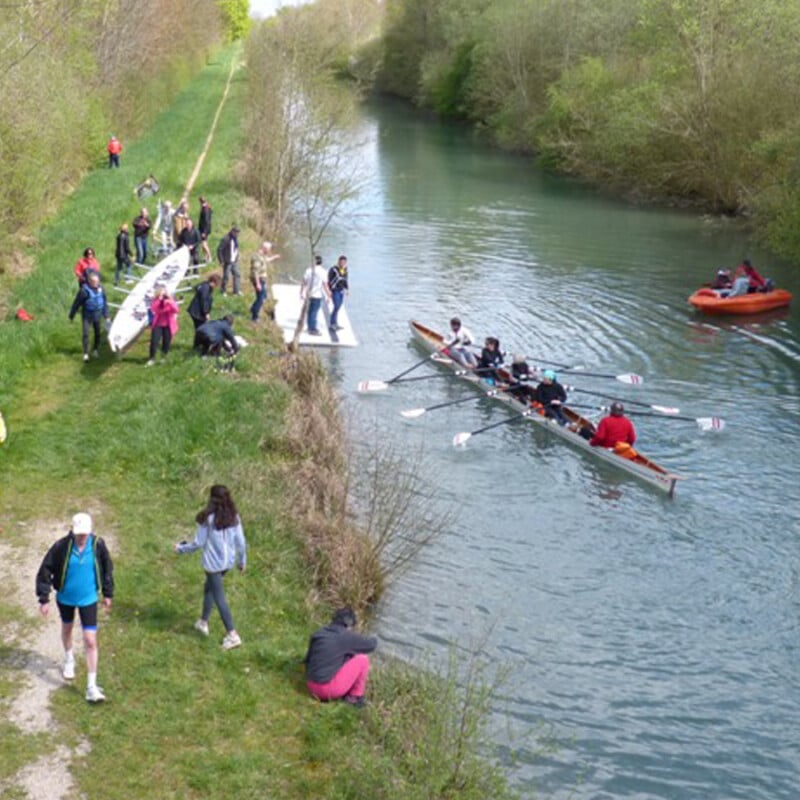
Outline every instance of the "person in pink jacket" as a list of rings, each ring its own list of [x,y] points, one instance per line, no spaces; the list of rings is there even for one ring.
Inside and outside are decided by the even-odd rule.
[[[177,320],[179,309],[178,305],[174,298],[170,296],[164,286],[157,284],[155,288],[155,296],[151,304],[150,309],[152,316],[150,350],[147,366],[154,366],[156,352],[160,344],[162,349],[163,357],[167,356],[174,336],[178,329],[178,324]]]

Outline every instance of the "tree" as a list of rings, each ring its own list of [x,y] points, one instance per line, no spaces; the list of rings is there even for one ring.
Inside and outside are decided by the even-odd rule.
[[[222,13],[225,32],[228,41],[234,41],[245,39],[251,31],[252,21],[249,15],[249,0],[217,0],[220,9]]]

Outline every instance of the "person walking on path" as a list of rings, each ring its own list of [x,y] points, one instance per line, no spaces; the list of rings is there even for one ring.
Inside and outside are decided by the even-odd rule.
[[[238,236],[241,230],[234,225],[226,235],[221,239],[217,251],[217,257],[223,268],[221,290],[222,294],[225,294],[229,277],[232,276],[233,295],[241,295],[240,287],[239,254]]]
[[[203,250],[205,263],[209,263],[212,259],[212,255],[208,243],[212,230],[212,209],[206,198],[202,196],[199,198],[200,206],[200,210],[198,222],[198,230],[200,234],[201,244]]]
[[[133,221],[134,236],[137,259],[138,263],[144,265],[146,261],[148,253],[148,239],[152,223],[148,211],[146,207],[142,207],[139,215]]]
[[[131,258],[133,254],[130,247],[129,234],[129,229],[127,223],[123,223],[120,228],[116,238],[115,250],[116,264],[114,283],[116,287],[119,283],[124,269],[126,284],[133,281],[131,262]]]
[[[103,689],[96,682],[98,666],[98,603],[102,594],[102,604],[107,610],[111,608],[114,591],[113,564],[104,540],[94,535],[91,515],[77,512],[73,517],[70,532],[52,545],[44,557],[36,577],[36,590],[41,616],[48,617],[51,587],[56,590],[56,600],[62,624],[61,639],[65,654],[62,670],[64,680],[75,680],[75,661],[73,649],[73,628],[76,608],[80,617],[87,668],[87,681],[86,700],[92,704],[106,700]]]
[[[146,365],[151,366],[155,364],[155,355],[160,344],[165,359],[169,352],[172,341],[178,329],[178,323],[177,319],[179,308],[177,302],[169,294],[163,285],[159,284],[156,287],[156,295],[151,304],[150,309],[152,314],[151,335],[149,359]]]
[[[99,357],[99,347],[101,335],[101,320],[109,321],[108,305],[104,290],[100,283],[99,273],[90,272],[86,283],[79,288],[69,314],[69,320],[72,321],[79,310],[81,310],[82,320],[82,330],[83,362],[89,362],[89,332],[93,327],[94,333],[94,341],[93,354],[95,358]]]
[[[177,543],[173,549],[179,554],[190,553],[202,548],[202,565],[206,575],[201,615],[194,626],[203,636],[209,636],[209,619],[214,605],[216,605],[227,633],[222,641],[222,649],[227,650],[239,647],[242,642],[236,630],[224,590],[224,576],[234,565],[243,573],[246,567],[246,542],[240,517],[228,489],[222,485],[215,485],[211,487],[208,505],[195,517],[198,525],[194,541]]]
[[[199,343],[197,335],[197,330],[203,325],[210,320],[210,315],[213,304],[213,293],[215,288],[219,286],[220,279],[218,274],[214,273],[205,280],[196,286],[193,298],[187,310],[194,324],[195,334],[194,347],[198,347]]]
[[[378,643],[377,638],[362,636],[354,631],[357,621],[355,612],[349,608],[343,608],[336,611],[330,624],[318,630],[310,637],[308,649],[305,658],[307,686],[311,695],[322,701],[341,699],[357,707],[361,707],[366,703],[364,698],[370,663],[367,654],[375,650]]]
[[[330,318],[330,330],[339,330],[342,328],[338,324],[338,313],[344,302],[345,296],[349,294],[348,269],[346,256],[341,255],[338,260],[336,265],[332,266],[328,272],[328,285],[331,294],[333,306]]]
[[[322,265],[322,256],[316,255],[313,265],[307,269],[304,275],[300,290],[301,302],[308,298],[307,321],[307,327],[309,335],[318,336],[322,334],[317,325],[317,319],[324,297],[330,298],[330,290],[328,286],[326,273]]]
[[[122,150],[122,144],[116,136],[112,135],[107,146],[107,150],[109,157],[109,169],[114,167],[119,168],[120,164],[120,154]]]
[[[88,246],[83,252],[82,256],[76,263],[73,270],[80,286],[85,284],[88,277],[88,273],[94,272],[100,275],[100,265],[96,258],[94,249]]]
[[[264,241],[251,259],[251,280],[256,296],[250,310],[252,321],[257,321],[261,310],[267,298],[268,292],[268,269],[271,262],[280,258],[280,254],[272,254],[272,242]]]

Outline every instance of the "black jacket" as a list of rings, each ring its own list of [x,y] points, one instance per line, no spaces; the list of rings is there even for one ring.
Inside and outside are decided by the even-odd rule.
[[[231,346],[234,353],[238,352],[239,348],[233,329],[229,322],[225,318],[206,322],[197,329],[197,335],[201,340],[205,340],[210,345],[214,345],[227,341]]]
[[[115,254],[117,259],[126,260],[132,256],[132,252],[130,248],[129,239],[129,235],[127,231],[120,231],[116,238],[116,250]]]
[[[344,663],[357,653],[369,653],[376,649],[378,642],[376,637],[366,637],[349,630],[345,625],[333,623],[318,630],[310,637],[308,650],[305,659],[307,680],[319,684],[325,684],[332,680]]]
[[[208,281],[204,281],[196,286],[194,296],[187,310],[191,317],[198,320],[205,321],[207,316],[210,314],[213,304],[213,288]]]
[[[556,381],[549,384],[541,383],[536,387],[535,396],[536,401],[547,407],[555,400],[559,400],[563,403],[566,402],[567,396],[564,387]]]
[[[71,532],[66,536],[60,539],[49,549],[42,562],[36,577],[36,592],[40,605],[49,602],[51,588],[59,591],[64,583],[70,555],[75,542],[75,536]],[[113,564],[110,555],[103,539],[92,536],[92,545],[94,553],[95,571],[98,591],[102,593],[103,597],[112,598],[114,593]]]
[[[212,229],[212,210],[209,204],[201,205],[197,227],[201,235],[209,236]]]

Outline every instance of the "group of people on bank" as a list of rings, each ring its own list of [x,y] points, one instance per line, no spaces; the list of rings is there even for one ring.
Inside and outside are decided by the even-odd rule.
[[[87,675],[85,698],[90,704],[106,701],[106,692],[97,683],[99,657],[98,634],[100,604],[110,612],[115,591],[113,562],[106,542],[96,534],[91,514],[81,512],[74,515],[69,532],[48,548],[36,576],[36,592],[41,616],[49,616],[51,591],[56,591],[56,604],[61,622],[61,640],[64,652],[61,672],[65,681],[72,682],[76,677],[76,661],[73,646],[73,630],[76,615],[81,622]],[[242,645],[225,592],[224,578],[234,567],[243,574],[247,564],[247,544],[240,514],[227,487],[218,484],[211,487],[207,504],[197,515],[194,540],[177,542],[173,548],[176,555],[202,551],[202,566],[205,576],[200,614],[193,627],[204,637],[209,637],[212,612],[216,608],[225,631],[220,645],[224,651],[234,650]],[[307,688],[312,696],[322,701],[341,699],[357,707],[363,706],[370,663],[367,655],[377,647],[377,639],[356,633],[357,619],[351,608],[341,608],[335,612],[330,623],[311,635],[305,659]]]
[[[562,426],[567,426],[577,434],[589,440],[591,446],[615,448],[621,451],[631,447],[637,441],[634,425],[624,413],[624,406],[619,401],[612,403],[609,415],[601,420],[595,430],[580,422],[581,418],[571,419],[564,413],[567,394],[565,387],[559,382],[555,371],[547,368],[540,373],[530,367],[523,356],[515,355],[509,368],[504,366],[504,356],[497,337],[486,337],[480,353],[476,354],[475,339],[457,316],[450,320],[449,333],[445,335],[441,351],[466,368],[474,371],[485,381],[512,395]]]

